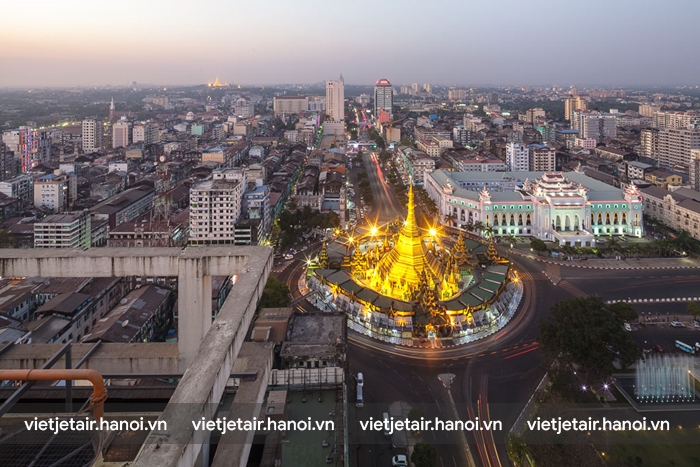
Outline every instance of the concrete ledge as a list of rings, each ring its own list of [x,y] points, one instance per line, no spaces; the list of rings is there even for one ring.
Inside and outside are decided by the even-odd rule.
[[[216,412],[234,364],[242,345],[272,266],[272,249],[261,247],[246,247],[247,261],[236,283],[190,364],[168,405],[159,419],[167,422],[168,431],[152,431],[133,465],[139,467],[193,466],[197,460],[203,444],[208,442],[208,433],[194,430],[192,422],[203,419],[211,420]],[[238,249],[230,248],[237,253]]]

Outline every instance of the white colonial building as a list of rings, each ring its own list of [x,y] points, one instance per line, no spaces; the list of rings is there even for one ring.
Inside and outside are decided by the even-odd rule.
[[[495,236],[530,236],[564,245],[581,246],[595,246],[596,236],[625,235],[640,237],[643,233],[643,216],[642,199],[638,190],[634,185],[624,191],[577,172],[560,173],[532,172],[451,172],[437,170],[425,175],[424,185],[427,192],[437,204],[442,222],[461,228],[479,222],[492,230]]]

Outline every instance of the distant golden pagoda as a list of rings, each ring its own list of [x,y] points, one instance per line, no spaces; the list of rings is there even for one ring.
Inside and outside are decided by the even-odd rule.
[[[209,85],[212,87],[226,87],[229,85],[226,83],[221,83],[218,78],[217,76],[216,79],[214,83]]]

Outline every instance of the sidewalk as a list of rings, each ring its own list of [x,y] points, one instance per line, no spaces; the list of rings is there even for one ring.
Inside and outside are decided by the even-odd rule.
[[[639,258],[615,259],[584,259],[560,260],[545,256],[539,256],[534,253],[523,251],[517,248],[507,250],[511,253],[523,257],[535,260],[543,263],[554,264],[562,266],[592,269],[673,269],[700,268],[700,260],[691,258]]]

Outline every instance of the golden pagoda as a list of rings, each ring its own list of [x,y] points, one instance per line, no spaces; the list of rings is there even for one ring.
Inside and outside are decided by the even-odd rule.
[[[366,285],[380,293],[406,301],[413,299],[414,294],[420,289],[421,279],[432,289],[440,288],[440,296],[451,295],[457,292],[456,282],[452,284],[455,278],[449,265],[450,258],[447,252],[438,253],[433,246],[432,252],[426,245],[416,223],[414,197],[413,189],[411,184],[408,194],[408,211],[406,219],[391,247],[386,240],[382,248],[377,247],[366,255],[367,264]]]

